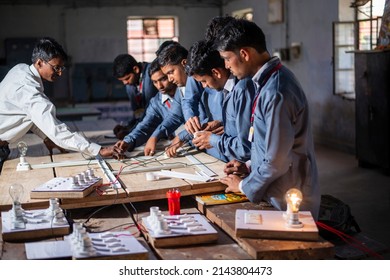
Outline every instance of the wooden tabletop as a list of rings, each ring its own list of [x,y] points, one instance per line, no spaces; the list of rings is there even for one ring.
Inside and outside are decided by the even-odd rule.
[[[85,222],[88,218],[88,226],[97,231],[105,230],[118,225],[120,229],[128,230],[133,234],[138,234],[138,239],[149,248],[149,258],[165,259],[331,259],[334,254],[332,244],[321,239],[317,241],[309,241],[244,238],[236,238],[235,233],[235,209],[263,209],[263,205],[256,205],[249,202],[223,205],[204,206],[196,204],[193,195],[225,190],[225,187],[218,180],[223,174],[224,163],[206,154],[195,151],[189,153],[215,173],[215,180],[210,182],[202,182],[177,178],[165,178],[154,181],[146,181],[146,173],[157,166],[182,165],[171,170],[194,175],[199,169],[198,165],[192,163],[183,155],[176,158],[166,159],[160,153],[157,158],[138,157],[142,152],[142,147],[135,151],[136,157],[127,161],[105,160],[112,173],[116,175],[121,185],[120,189],[103,188],[103,193],[99,194],[95,191],[81,199],[61,199],[61,208],[65,209],[71,220]],[[11,208],[12,202],[8,192],[8,187],[15,182],[23,185],[25,189],[22,199],[22,204],[25,209],[40,209],[48,207],[48,199],[30,199],[30,192],[33,188],[54,178],[72,176],[86,170],[86,168],[92,168],[97,176],[102,177],[104,185],[109,182],[96,160],[84,158],[81,154],[72,152],[63,154],[57,153],[51,156],[43,145],[41,140],[28,133],[24,139],[29,144],[30,150],[27,154],[26,160],[35,168],[28,171],[15,171],[19,160],[15,147],[11,145],[12,150],[10,159],[5,162],[0,177],[0,210],[7,211]],[[209,244],[197,244],[189,246],[175,246],[167,248],[151,248],[136,225],[141,219],[149,214],[149,206],[159,205],[163,211],[167,211],[166,191],[174,188],[181,191],[182,213],[195,213],[202,212],[210,221],[219,234],[216,241]],[[108,140],[113,144],[117,140],[112,138],[112,129],[116,123],[111,121],[86,121],[81,122],[71,122],[67,125],[73,130],[81,131],[88,138],[103,142]],[[24,243],[17,243],[1,242],[2,252],[0,259],[26,259]],[[134,165],[145,170],[134,173],[129,171],[134,170]],[[64,163],[82,162],[78,165],[64,166]],[[128,213],[133,213],[135,219],[131,220]]]

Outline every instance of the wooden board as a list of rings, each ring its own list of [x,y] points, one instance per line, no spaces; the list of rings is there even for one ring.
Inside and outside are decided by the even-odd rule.
[[[285,219],[283,216],[284,211],[268,210],[257,210],[237,209],[235,215],[236,236],[239,237],[258,238],[269,239],[303,240],[312,241],[317,241],[319,237],[318,233],[318,229],[310,212],[308,211],[303,211],[299,212],[299,219],[303,226],[300,228],[292,228],[287,226]],[[251,216],[257,217],[251,221],[247,218]]]
[[[11,209],[12,201],[8,190],[11,185],[15,183],[23,184],[24,192],[21,199],[21,202],[24,209],[34,209],[48,207],[48,199],[30,199],[30,191],[37,186],[42,184],[54,178],[54,173],[52,168],[23,171],[16,171],[16,167],[19,161],[19,158],[5,161],[3,167],[0,177],[0,211],[6,211]],[[50,161],[50,156],[36,157],[31,157],[27,156],[26,159],[30,164],[41,164],[39,163]]]
[[[27,259],[48,259],[71,258],[75,260],[114,260],[118,259],[125,260],[143,260],[148,259],[148,252],[128,231],[119,231],[117,232],[108,232],[103,234],[112,234],[115,238],[120,246],[110,248],[111,243],[104,242],[104,238],[100,238],[102,234],[95,233],[89,233],[88,235],[92,240],[95,239],[100,241],[92,241],[96,253],[92,255],[84,255],[78,254],[74,247],[75,246],[71,241],[71,235],[65,236],[64,240],[56,241],[43,242],[25,243]],[[115,252],[115,249],[119,249],[124,251]]]
[[[35,224],[26,223],[26,229],[11,229],[10,222],[10,214],[7,212],[1,212],[2,226],[2,239],[5,241],[19,241],[34,240],[67,235],[70,231],[70,227],[68,223],[64,225],[55,225],[50,222],[46,222]],[[38,209],[34,211],[39,211]]]
[[[318,241],[301,241],[285,240],[269,239],[243,238],[237,237],[235,233],[235,221],[234,217],[236,209],[246,209],[265,210],[264,206],[246,202],[233,204],[208,206],[202,205],[198,205],[200,210],[205,214],[207,218],[216,224],[232,238],[251,256],[255,259],[332,259],[334,256],[334,245],[331,243],[320,238]]]
[[[174,216],[176,221],[172,220],[170,221],[175,223],[181,219],[185,219],[191,217],[196,223],[201,225],[202,231],[193,231],[195,232],[188,231],[192,227],[184,227],[184,229],[180,229],[169,223],[170,216],[165,216],[164,220],[168,221],[169,233],[165,233],[161,234],[152,228],[152,226],[148,220],[148,216],[142,219],[142,223],[147,230],[146,234],[147,240],[151,243],[153,247],[157,248],[168,247],[179,247],[197,244],[209,243],[217,241],[218,237],[217,231],[211,226],[205,217],[199,214],[191,214],[187,215],[182,215]],[[180,223],[180,225],[185,225],[184,223]]]
[[[62,189],[53,187],[52,189],[44,188],[46,186],[55,182],[59,182],[60,178],[62,182],[63,181],[68,182],[70,177],[61,177],[56,177],[40,186],[38,186],[31,191],[30,197],[34,199],[39,198],[44,199],[57,198],[61,199],[66,198],[82,198],[86,196],[101,186],[103,181],[101,178],[94,182],[86,185],[82,188],[77,189],[73,189],[68,187]]]
[[[167,260],[243,260],[254,259],[246,252],[225,233],[219,227],[215,227],[218,233],[218,237],[216,241],[211,243],[177,247],[170,247],[154,248],[154,250],[160,259]],[[160,209],[164,210],[161,199],[160,201],[149,201],[140,203],[136,203],[135,207],[139,210],[139,219],[149,216],[149,212],[143,212],[151,206],[159,205]],[[196,203],[189,197],[184,197],[181,202],[183,206],[181,210],[182,214],[186,213],[188,214],[199,213],[197,209],[191,207]]]

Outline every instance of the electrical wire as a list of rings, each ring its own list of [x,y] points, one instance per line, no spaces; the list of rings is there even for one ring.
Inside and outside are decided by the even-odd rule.
[[[366,246],[365,246],[358,240],[347,234],[321,222],[317,221],[316,223],[318,227],[319,227],[332,233],[336,235],[346,243],[358,249],[363,252],[368,254],[376,258],[381,259],[385,259],[381,255],[372,250]]]

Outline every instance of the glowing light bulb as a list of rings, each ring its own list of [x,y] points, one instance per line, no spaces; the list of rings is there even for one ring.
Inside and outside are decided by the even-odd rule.
[[[291,188],[293,189],[290,189],[286,192],[285,197],[287,204],[286,219],[287,217],[287,225],[288,227],[299,228],[303,227],[303,225],[299,220],[299,208],[303,198],[302,193],[299,189],[295,188]]]

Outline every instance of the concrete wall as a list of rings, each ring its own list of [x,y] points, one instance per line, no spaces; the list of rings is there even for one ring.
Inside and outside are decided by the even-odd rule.
[[[0,42],[7,38],[34,37],[50,36],[56,38],[67,50],[72,57],[72,63],[89,62],[111,62],[117,54],[127,52],[126,29],[126,20],[128,16],[155,16],[160,15],[177,16],[179,23],[179,38],[182,45],[189,48],[194,41],[202,38],[208,21],[213,17],[220,14],[218,8],[190,8],[167,6],[139,7],[85,8],[61,8],[57,6],[0,6]],[[1,44],[0,53],[0,59],[5,56],[3,43]]]
[[[348,151],[353,152],[355,148],[355,103],[333,95],[332,52],[332,22],[339,20],[339,0],[324,1],[302,0],[289,0],[284,2],[288,4],[284,22],[275,24],[268,23],[268,1],[250,0],[238,0],[229,2],[222,10],[222,14],[229,14],[233,11],[249,8],[254,8],[254,20],[265,32],[268,44],[268,48],[271,53],[276,49],[288,47],[292,42],[302,43],[301,54],[299,58],[284,62],[296,75],[300,81],[307,95],[311,109],[313,131],[317,142]],[[126,40],[126,17],[140,15],[172,15],[178,17],[180,42],[187,48],[196,40],[202,38],[208,21],[213,17],[220,14],[220,9],[214,8],[151,7],[126,7],[65,9],[53,6],[33,7],[29,6],[1,6],[0,11],[0,42],[9,37],[31,37],[52,36],[65,46],[72,58],[72,63],[89,62],[111,62],[116,55],[127,51]],[[0,58],[4,57],[4,48],[1,44]]]

